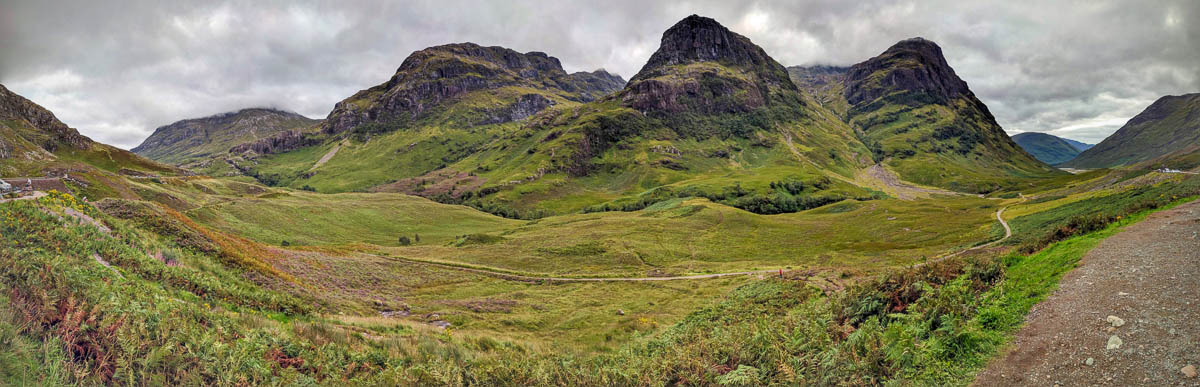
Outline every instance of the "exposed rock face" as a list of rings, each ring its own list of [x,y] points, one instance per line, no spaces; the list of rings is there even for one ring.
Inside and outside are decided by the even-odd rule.
[[[797,91],[796,86],[790,81],[786,69],[748,39],[727,29],[713,19],[692,15],[675,24],[663,34],[660,47],[636,76],[632,78],[621,95],[622,101],[628,106],[641,111],[716,113],[749,112],[770,103],[772,93],[779,91]]]
[[[51,136],[38,144],[48,151],[53,152],[61,145],[82,149],[89,147],[92,141],[58,120],[53,113],[25,98],[10,91],[0,84],[0,119],[24,120],[28,122],[34,127],[43,131]]]
[[[0,159],[5,159],[11,157],[12,147],[0,138]]]
[[[610,73],[603,69],[599,69],[592,72],[577,72],[569,75],[573,80],[573,86],[579,89],[567,91],[579,91],[582,101],[592,101],[613,93],[620,90],[626,85],[626,81],[618,75]]]
[[[531,116],[542,110],[555,104],[554,101],[540,94],[525,94],[520,97],[513,103],[502,108],[488,111],[487,118],[477,124],[491,124],[516,121],[522,120]]]
[[[159,128],[140,145],[131,150],[136,153],[159,161],[181,163],[198,158],[203,158],[223,152],[236,145],[270,137],[282,132],[297,128],[310,126],[317,122],[295,113],[272,109],[260,108],[253,108],[201,118],[183,120]]]
[[[928,94],[943,103],[959,96],[970,94],[966,82],[959,78],[946,61],[939,46],[928,40],[918,37],[898,42],[880,55],[851,67],[847,73],[845,83],[845,97],[851,105],[872,101],[884,95],[897,91],[907,91]]]
[[[240,154],[251,152],[258,154],[271,154],[284,152],[315,144],[299,130],[289,130],[272,136],[255,141],[238,145],[230,149],[229,152],[235,154]]]
[[[848,67],[821,65],[813,66],[788,66],[787,70],[792,81],[801,89],[813,89],[822,88],[834,84],[841,84],[850,68]]]
[[[559,60],[540,52],[521,53],[502,47],[484,47],[469,42],[432,47],[415,52],[406,59],[391,79],[385,83],[357,93],[350,98],[338,103],[328,117],[323,130],[328,133],[340,133],[367,122],[421,118],[436,107],[442,106],[448,101],[476,91],[516,86],[546,91],[550,95],[558,95],[570,100],[587,101],[604,94],[622,80],[604,72],[568,75],[562,68]],[[533,97],[522,96],[525,102],[517,101],[518,109],[545,108],[550,104],[532,103]],[[506,122],[513,117],[528,118],[528,111],[523,110],[518,114],[500,115],[501,122]]]
[[[729,30],[713,19],[696,15],[691,15],[674,25],[663,34],[659,48],[651,57],[645,66],[630,81],[631,83],[663,75],[670,72],[669,66],[701,62],[716,62],[731,66],[754,68],[761,79],[773,85],[786,87],[791,84],[785,68],[773,59],[761,48],[745,37]]]

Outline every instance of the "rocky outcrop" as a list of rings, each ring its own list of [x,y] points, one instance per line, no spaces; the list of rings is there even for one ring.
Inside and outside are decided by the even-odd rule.
[[[517,121],[527,118],[555,104],[554,101],[540,94],[524,94],[511,104],[502,108],[487,111],[485,119],[477,123],[481,125]]]
[[[11,157],[12,147],[8,144],[2,139],[0,139],[0,159],[5,159]]]
[[[49,135],[45,140],[38,144],[46,150],[52,152],[62,145],[80,149],[87,149],[93,141],[58,120],[53,113],[25,98],[10,91],[0,84],[0,119],[22,120],[27,122],[35,128]]]
[[[630,81],[631,83],[671,73],[671,66],[702,62],[715,62],[728,66],[743,68],[750,70],[763,81],[774,86],[795,89],[788,77],[786,69],[772,58],[760,47],[751,42],[748,38],[731,31],[713,19],[696,15],[691,15],[672,26],[663,34],[659,48],[651,57],[647,63]]]
[[[312,140],[299,130],[288,130],[269,137],[238,145],[230,149],[229,152],[235,154],[242,154],[249,153],[262,155],[280,153],[316,144],[316,141]]]
[[[503,47],[486,47],[471,43],[460,43],[433,47],[418,51],[409,56],[386,83],[364,90],[337,104],[327,118],[323,128],[326,133],[342,133],[367,122],[383,122],[400,119],[415,120],[424,117],[432,110],[468,93],[514,86],[543,90],[549,95],[558,95],[568,100],[588,101],[606,93],[623,80],[605,72],[568,75],[562,68],[559,60],[541,52],[520,53]],[[501,122],[528,117],[528,108],[546,108],[549,104],[535,102],[533,97],[522,95],[523,102],[514,100],[518,114],[497,115]]]
[[[626,85],[626,81],[618,75],[610,73],[603,69],[599,69],[592,72],[578,72],[570,74],[572,81],[572,86],[580,95],[580,99],[585,102],[595,100],[621,90]]]
[[[873,101],[882,96],[899,91],[904,91],[931,96],[935,102],[942,103],[970,93],[966,83],[956,75],[945,59],[939,46],[931,41],[918,37],[898,42],[880,55],[853,66],[848,70],[845,80],[845,97],[851,105]]]
[[[670,113],[691,112],[706,114],[747,112],[769,104],[773,93],[798,91],[790,80],[786,69],[747,38],[731,31],[710,18],[693,15],[680,21],[664,33],[659,48],[619,95],[625,105],[641,111]]]

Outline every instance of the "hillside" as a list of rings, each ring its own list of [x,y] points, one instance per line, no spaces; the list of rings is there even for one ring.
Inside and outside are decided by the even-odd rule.
[[[1063,165],[1067,167],[1084,169],[1116,167],[1135,164],[1200,146],[1200,93],[1175,96],[1167,96],[1160,98],[1103,141]]]
[[[218,156],[227,152],[234,146],[272,136],[285,131],[307,128],[319,122],[291,112],[262,108],[252,108],[200,118],[183,120],[157,128],[149,137],[130,151],[160,162],[178,165],[185,165],[193,162],[210,160],[212,156]]]
[[[1043,133],[1033,132],[1025,132],[1012,136],[1012,140],[1027,152],[1042,162],[1052,165],[1056,165],[1070,160],[1077,156],[1081,151],[1078,146],[1073,144],[1067,140],[1059,137]],[[1086,144],[1075,142],[1077,144],[1087,145]]]
[[[1078,141],[1064,138],[1062,139],[1071,145],[1079,151],[1081,152],[1091,148],[1095,146],[1095,144],[1091,144],[1085,143]]]
[[[181,174],[181,170],[149,160],[130,152],[93,141],[60,121],[48,110],[0,85],[0,177],[68,177],[65,182],[75,190],[92,198],[134,195],[122,181],[122,176],[143,176],[157,174]]]
[[[945,59],[939,46],[923,38],[912,38],[897,43],[879,55],[853,66],[846,72],[843,94],[850,108],[846,116],[849,123],[862,134],[862,139],[872,150],[875,160],[891,167],[903,178],[914,182],[967,192],[984,193],[1011,187],[1025,179],[1055,176],[1058,171],[1035,159],[1015,144],[996,122],[989,110],[970,90],[966,82],[958,77]]]

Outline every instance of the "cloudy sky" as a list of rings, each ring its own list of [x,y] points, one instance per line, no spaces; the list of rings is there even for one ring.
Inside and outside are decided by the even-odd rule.
[[[754,41],[784,65],[822,64],[849,65],[876,55],[901,38],[920,36],[939,42],[953,67],[1010,132],[1039,131],[1090,142],[1098,142],[1162,95],[1200,92],[1200,2],[1196,1],[854,1],[839,0],[734,2],[726,0],[667,2],[636,0],[582,1],[330,1],[326,2],[224,1],[108,1],[6,0],[0,3],[0,83],[55,112],[60,119],[96,140],[126,148],[136,146],[157,127],[171,122],[249,107],[275,107],[323,118],[336,102],[357,91],[386,81],[409,53],[428,46],[461,41],[504,46],[521,51],[543,51],[559,58],[569,72],[605,68],[627,78],[635,73],[657,47],[662,31],[692,13],[712,17]]]

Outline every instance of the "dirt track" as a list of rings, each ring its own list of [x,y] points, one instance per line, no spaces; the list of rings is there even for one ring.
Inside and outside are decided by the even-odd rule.
[[[1159,212],[1105,240],[1081,259],[1079,267],[1064,276],[1057,290],[1031,311],[1008,352],[995,360],[978,375],[975,386],[1067,386],[1200,385],[1200,377],[1187,377],[1181,370],[1187,365],[1200,366],[1200,206],[1199,200],[1169,210]],[[1110,339],[1115,336],[1121,341],[1119,347],[1108,350]],[[1110,323],[1108,316],[1119,318],[1123,324]]]

